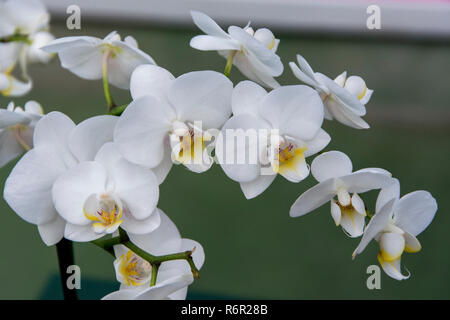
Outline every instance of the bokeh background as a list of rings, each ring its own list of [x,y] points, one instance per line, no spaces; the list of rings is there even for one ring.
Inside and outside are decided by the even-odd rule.
[[[207,258],[200,277],[190,288],[188,298],[299,299],[450,299],[450,203],[450,42],[447,36],[394,34],[377,37],[355,32],[333,32],[280,28],[276,34],[281,40],[278,52],[285,64],[285,72],[278,80],[283,84],[298,84],[287,65],[300,52],[316,70],[333,77],[347,69],[348,75],[361,75],[375,92],[368,106],[367,120],[372,129],[358,131],[333,122],[324,122],[324,128],[333,138],[326,150],[341,150],[350,156],[356,169],[366,167],[384,167],[401,181],[401,194],[421,189],[429,190],[437,200],[439,207],[436,217],[428,229],[418,237],[424,249],[416,254],[405,254],[402,262],[412,274],[409,280],[398,282],[382,274],[380,290],[367,290],[366,283],[368,265],[377,264],[377,244],[373,243],[353,262],[350,256],[360,239],[350,239],[332,222],[328,204],[306,216],[294,219],[288,216],[289,208],[298,196],[316,182],[311,177],[298,184],[293,184],[279,177],[265,193],[253,200],[246,200],[237,184],[226,177],[218,165],[201,175],[175,165],[161,188],[159,205],[175,222],[184,236],[198,240],[204,247]],[[55,248],[44,246],[35,227],[22,220],[0,199],[0,240],[2,251],[0,262],[0,299],[57,299],[62,297],[58,276]],[[93,18],[82,21],[82,29],[69,31],[66,27],[63,13],[54,16],[51,30],[56,36],[85,35],[103,37],[114,29],[123,35],[133,35],[138,41],[141,49],[150,54],[159,65],[178,75],[194,70],[223,70],[226,61],[215,52],[199,52],[189,47],[189,39],[200,32],[194,25],[137,23],[130,17],[117,22]],[[104,113],[106,109],[101,81],[84,81],[61,68],[57,58],[49,64],[29,67],[35,86],[27,97],[13,99],[19,106],[31,99],[39,101],[47,112],[54,110],[63,111],[77,123],[88,117]],[[111,257],[93,245],[76,243],[75,258],[82,271],[82,298],[100,298],[117,287]],[[113,89],[113,96],[118,103],[127,103],[131,99],[128,91]],[[369,209],[373,210],[377,192],[362,195]],[[2,186],[15,162],[0,169],[0,182]],[[236,69],[232,69],[231,78],[235,84],[244,79]],[[4,108],[11,99],[0,97],[0,106]],[[254,26],[262,27],[261,21],[252,20]]]

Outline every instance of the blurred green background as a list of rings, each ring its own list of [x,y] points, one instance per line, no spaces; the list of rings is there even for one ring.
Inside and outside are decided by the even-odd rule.
[[[290,206],[300,194],[315,183],[312,177],[298,184],[293,184],[279,177],[265,193],[253,200],[245,200],[238,184],[228,179],[218,165],[200,176],[176,165],[162,186],[159,205],[175,222],[184,236],[198,240],[205,247],[206,261],[200,277],[190,288],[189,298],[313,299],[450,299],[450,205],[447,201],[450,194],[450,44],[442,42],[419,42],[348,37],[330,38],[305,34],[277,34],[281,41],[278,53],[286,66],[284,74],[279,79],[282,84],[298,84],[287,65],[300,52],[316,70],[334,77],[346,69],[349,75],[361,75],[375,92],[368,106],[367,120],[373,128],[365,131],[358,131],[335,123],[325,122],[324,127],[333,138],[327,150],[340,149],[352,158],[355,169],[366,167],[383,167],[400,179],[402,195],[421,188],[430,191],[438,201],[439,209],[430,227],[419,238],[424,249],[416,254],[405,254],[402,263],[413,274],[409,280],[398,282],[382,274],[381,290],[367,290],[367,266],[377,263],[377,244],[373,243],[353,262],[350,256],[360,239],[349,239],[333,222],[327,205],[304,217],[293,219],[288,214]],[[57,274],[56,249],[43,244],[35,227],[21,220],[2,199],[0,203],[2,256],[0,260],[0,299],[60,298],[61,294]],[[137,39],[142,49],[175,75],[195,70],[209,69],[222,71],[226,61],[215,52],[199,52],[189,47],[189,41],[199,30],[147,27],[129,27],[84,23],[82,31],[68,31],[62,23],[54,22],[51,29],[57,37],[73,35],[90,35],[103,37],[115,28],[124,36],[131,34]],[[40,101],[46,112],[57,110],[64,112],[77,122],[91,116],[104,113],[106,108],[100,81],[86,81],[78,78],[60,66],[56,58],[47,66],[37,65],[29,68],[35,85],[31,93],[25,97],[13,100],[19,105],[30,99]],[[76,243],[75,248],[76,262],[82,269],[82,298],[100,298],[117,286],[111,257],[93,245]],[[130,92],[114,89],[112,94],[118,104],[130,102]],[[373,209],[376,191],[362,195],[369,209]],[[2,186],[14,163],[0,169],[0,181]],[[231,77],[235,84],[244,78],[233,68]],[[0,104],[3,108],[11,100],[0,97]]]

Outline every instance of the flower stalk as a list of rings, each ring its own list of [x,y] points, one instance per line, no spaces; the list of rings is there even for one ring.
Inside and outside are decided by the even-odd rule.
[[[160,264],[153,264],[152,267],[152,272],[151,277],[150,286],[154,286],[156,284],[157,276]]]
[[[0,43],[19,42],[24,42],[28,44],[31,44],[31,42],[27,35],[24,35],[16,34],[14,35],[3,37],[0,38]]]
[[[228,54],[227,62],[225,67],[224,74],[225,76],[229,77],[233,63],[234,57],[236,55],[237,51],[233,50],[235,51],[231,51],[229,55]]]
[[[113,108],[117,107],[116,106],[111,95],[109,85],[108,67],[108,63],[110,56],[111,58],[112,50],[113,49],[109,49],[104,52],[102,60],[102,76],[104,92],[105,97],[107,104],[108,112],[110,112]]]
[[[161,263],[174,260],[186,260],[190,267],[194,278],[199,278],[199,271],[195,265],[193,260],[192,255],[195,249],[185,251],[166,255],[155,256],[143,250],[130,241],[129,237],[123,229],[119,228],[119,235],[115,237],[108,239],[98,239],[91,242],[96,245],[111,254],[115,257],[113,249],[114,245],[122,244],[132,251],[137,255],[148,262],[149,262],[152,267],[152,271],[151,286],[155,284],[159,267]]]
[[[111,115],[119,116],[124,112],[128,105],[129,104],[125,104],[123,105],[117,106],[108,111],[108,114]]]
[[[67,281],[70,274],[67,273],[67,268],[70,266],[75,264],[74,261],[73,245],[71,241],[64,238],[56,244],[57,253],[59,268],[61,283],[63,291],[64,300],[72,300],[70,301],[78,300],[78,295],[76,289],[69,289],[67,285]]]

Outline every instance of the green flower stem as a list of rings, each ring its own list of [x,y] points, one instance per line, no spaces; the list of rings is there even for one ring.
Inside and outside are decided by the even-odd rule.
[[[115,257],[115,252],[114,254],[113,246],[116,245],[121,244],[121,240],[120,237],[113,237],[115,238],[106,239],[104,240],[100,239],[92,241],[91,242],[109,253],[114,257]]]
[[[126,105],[117,106],[111,109],[108,113],[110,115],[120,116],[125,110],[127,108],[128,104],[124,104]]]
[[[116,245],[121,244],[125,246],[142,258],[147,261],[152,265],[152,279],[154,271],[156,273],[154,276],[156,282],[156,278],[159,266],[163,262],[175,260],[186,260],[190,267],[194,278],[199,278],[199,271],[196,266],[192,258],[192,254],[195,249],[167,255],[155,256],[143,250],[130,241],[129,237],[123,229],[119,228],[119,236],[104,240],[100,239],[91,242],[108,252],[114,256],[113,246]]]
[[[237,51],[233,50],[235,51],[231,51],[227,59],[227,64],[226,62],[225,70],[224,72],[225,76],[229,77],[231,69],[233,64],[234,56],[236,55]]]
[[[150,286],[154,286],[156,284],[157,276],[160,264],[153,264],[152,267],[152,272],[151,277]]]
[[[17,42],[24,42],[28,44],[31,44],[31,42],[28,36],[24,35],[16,34],[17,35],[13,35],[5,37],[0,38],[0,43]]]
[[[102,74],[104,93],[107,104],[108,110],[109,113],[116,106],[113,100],[111,95],[109,86],[108,69],[108,65],[109,57],[110,59],[112,53],[112,49],[109,49],[104,52],[102,60]]]
[[[159,264],[167,261],[178,260],[186,260],[189,264],[191,268],[192,273],[195,278],[199,278],[199,272],[194,263],[192,257],[193,250],[186,251],[167,255],[158,256],[154,256],[146,252],[138,247],[130,241],[128,241],[122,244],[124,245],[142,258],[149,262],[152,266],[155,264]]]
[[[67,285],[67,281],[70,274],[67,273],[67,269],[70,265],[74,265],[73,245],[71,241],[64,238],[56,244],[57,253],[59,268],[60,276],[63,292],[64,300],[78,300],[78,295],[76,289],[69,289]]]

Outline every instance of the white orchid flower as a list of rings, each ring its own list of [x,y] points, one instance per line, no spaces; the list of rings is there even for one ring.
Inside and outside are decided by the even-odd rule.
[[[35,33],[28,36],[28,42],[9,42],[4,44],[0,44],[0,50],[5,46],[11,46],[10,51],[15,50],[9,54],[11,58],[5,58],[6,51],[0,55],[0,60],[4,60],[5,62],[0,62],[1,65],[9,66],[5,70],[8,70],[7,74],[11,74],[17,61],[20,65],[22,77],[28,81],[21,86],[23,93],[19,92],[19,94],[26,94],[31,88],[31,81],[27,69],[29,64],[36,63],[48,63],[54,55],[41,50],[41,47],[49,43],[54,40],[54,36],[51,33],[44,31],[39,32]],[[14,88],[14,83],[11,83],[12,87],[10,90]],[[10,64],[6,65],[8,61]],[[14,78],[10,79],[14,81]]]
[[[99,148],[105,143],[112,140],[113,130],[117,117],[111,116],[99,116],[87,119],[76,126],[68,117],[59,112],[51,112],[43,117],[36,125],[33,138],[34,147],[23,156],[13,169],[5,183],[4,198],[9,205],[21,218],[30,223],[37,225],[41,238],[48,246],[56,244],[62,239],[66,225],[65,221],[57,212],[54,206],[51,192],[53,184],[60,175],[76,165],[81,161],[93,160]]]
[[[347,78],[346,71],[338,76],[334,81],[322,74],[317,72],[315,73],[305,59],[301,55],[297,55],[297,60],[300,68],[293,62],[288,63],[293,73],[301,81],[315,88],[321,95],[323,101],[326,108],[325,113],[325,118],[329,120],[335,119],[340,122],[348,126],[359,129],[366,129],[370,127],[361,117],[366,114],[365,104],[370,100],[373,90],[368,89],[363,79],[358,76],[352,76]]]
[[[215,21],[203,13],[196,11],[190,11],[194,22],[206,35],[200,35],[191,39],[190,46],[196,49],[206,51],[218,51],[220,55],[228,59],[226,70],[227,75],[233,63],[247,78],[272,89],[280,86],[274,78],[281,75],[284,68],[280,58],[276,53],[279,42],[270,30],[266,28],[257,29],[255,33],[249,25],[244,28],[234,26],[230,26],[227,33],[220,28]]]
[[[12,73],[21,53],[22,46],[24,45],[16,42],[11,42],[9,43],[0,43],[0,93],[4,96],[20,96],[24,95],[30,91],[32,87],[32,83],[29,79],[25,82],[18,80]]]
[[[28,65],[28,63],[48,63],[54,55],[43,50],[41,48],[47,45],[52,42],[56,38],[50,33],[45,31],[41,31],[30,35],[30,45],[24,45],[24,53],[22,53],[25,57],[25,61]]]
[[[48,29],[50,18],[50,16],[44,4],[39,0],[8,0],[0,3],[0,37],[10,36],[16,34],[25,35],[29,35],[44,29]]]
[[[111,293],[104,297],[103,300],[159,300],[164,299],[181,300],[186,298],[187,290],[188,285],[192,283],[193,277],[188,263],[184,260],[175,260],[162,263],[158,270],[156,282],[155,286],[149,286],[150,282],[152,267],[148,262],[140,257],[123,245],[116,245],[114,249],[116,257],[114,264],[117,279],[121,284],[119,290]],[[202,246],[197,242],[189,239],[181,238],[180,234],[175,225],[164,212],[158,209],[161,220],[159,227],[152,232],[144,235],[130,235],[131,241],[145,251],[153,255],[163,255],[185,251],[189,250],[193,250],[192,258],[197,269],[201,268],[205,259],[205,255]]]
[[[6,109],[0,109],[0,168],[17,157],[25,151],[27,151],[34,145],[32,140],[34,128],[38,120],[42,117],[43,113],[41,105],[35,101],[28,101],[24,106],[24,108],[19,107],[15,107],[14,103],[10,102]]]
[[[341,225],[344,231],[351,237],[358,237],[362,235],[364,230],[366,213],[365,205],[359,194],[371,190],[384,188],[392,184],[393,180],[390,173],[383,169],[373,168],[362,169],[352,173],[352,163],[348,156],[341,152],[337,151],[330,151],[317,156],[313,161],[311,167],[312,176],[320,183],[305,192],[295,201],[290,210],[290,217],[298,217],[306,214],[314,210],[329,201],[331,205],[331,214],[336,226]],[[336,201],[333,197],[337,196]]]
[[[132,74],[130,88],[131,94],[134,100],[126,109],[118,121],[114,135],[114,141],[125,158],[132,162],[149,168],[153,168],[158,177],[159,182],[163,181],[172,166],[172,159],[181,163],[194,172],[202,172],[208,170],[213,163],[206,147],[211,137],[208,131],[210,129],[220,128],[231,115],[231,95],[233,86],[230,80],[223,75],[213,71],[199,71],[187,73],[176,78],[166,70],[160,67],[149,65],[139,66]]]
[[[3,95],[12,96],[18,96],[27,93],[31,88],[32,83],[27,73],[27,64],[38,62],[46,63],[54,56],[39,49],[54,39],[53,35],[46,31],[48,29],[49,15],[45,7],[40,1],[26,0],[13,0],[0,4],[0,37],[18,37],[22,39],[11,40],[8,42],[0,44],[0,91],[3,91]],[[11,76],[11,74],[17,61],[19,61],[23,77],[28,81],[23,83]]]
[[[0,70],[0,92],[3,96],[10,97],[17,97],[22,96],[26,94],[32,89],[32,83],[31,79],[26,82],[21,81],[11,75],[11,69],[7,70]]]
[[[291,182],[299,182],[308,176],[310,170],[304,158],[321,151],[330,142],[330,137],[321,127],[323,120],[323,104],[317,92],[306,86],[283,86],[268,93],[259,85],[250,81],[245,81],[240,83],[234,88],[232,98],[232,106],[233,116],[223,127],[216,144],[216,154],[223,169],[227,176],[240,183],[241,188],[245,196],[250,199],[262,193],[273,181],[278,173]],[[244,144],[235,143],[236,134],[253,134],[257,137]],[[239,162],[241,157],[248,160]]]
[[[8,42],[4,43],[0,43],[0,71],[4,72],[7,70],[12,71],[18,61],[21,47],[21,44],[18,42]]]
[[[61,62],[62,67],[67,69],[79,77],[88,80],[98,80],[105,76],[111,84],[119,88],[125,89],[129,89],[130,85],[130,78],[131,74],[136,67],[143,64],[155,64],[154,60],[147,54],[139,49],[136,41],[133,37],[128,36],[122,41],[120,36],[117,32],[113,31],[103,39],[87,36],[79,36],[59,38],[40,48],[49,53],[57,53]]]
[[[378,261],[387,275],[397,280],[407,279],[411,275],[403,275],[401,271],[401,257],[404,252],[413,253],[421,250],[421,245],[416,237],[427,228],[432,221],[437,210],[437,205],[436,201],[428,191],[417,191],[407,194],[400,198],[400,185],[396,178],[395,183],[381,190],[376,203],[376,213],[372,218],[366,228],[360,243],[353,253],[353,258],[364,250],[372,239],[376,239],[380,246],[380,251],[378,255]]]
[[[74,241],[91,241],[116,231],[120,226],[129,233],[147,233],[153,231],[160,223],[159,213],[155,210],[159,195],[157,180],[153,172],[131,163],[123,158],[117,150],[113,143],[107,143],[101,147],[94,160],[82,162],[59,176],[53,185],[52,192],[55,207],[58,212],[68,223],[65,230],[65,237]]]

